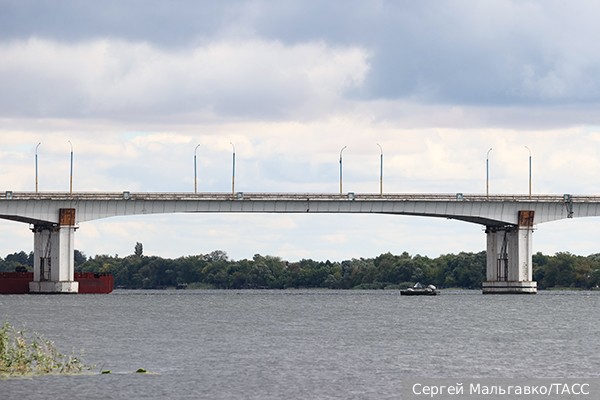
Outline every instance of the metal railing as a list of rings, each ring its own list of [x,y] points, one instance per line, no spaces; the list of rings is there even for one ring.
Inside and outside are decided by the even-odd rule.
[[[514,202],[535,203],[539,202],[554,203],[571,203],[600,202],[600,196],[592,195],[532,195],[509,194],[501,195],[469,194],[458,193],[454,194],[430,193],[391,193],[385,194],[363,193],[348,193],[344,194],[330,193],[276,193],[242,192],[233,193],[219,192],[215,193],[205,192],[200,193],[178,192],[88,192],[19,192],[7,191],[0,195],[0,201],[20,200],[35,201],[152,201],[224,201],[228,200],[237,201],[371,201],[412,201],[477,202]]]

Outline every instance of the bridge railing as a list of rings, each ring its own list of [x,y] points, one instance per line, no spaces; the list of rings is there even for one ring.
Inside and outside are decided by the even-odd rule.
[[[576,203],[587,202],[600,202],[600,196],[580,195],[535,195],[531,196],[515,194],[489,195],[476,194],[412,193],[388,193],[384,194],[364,193],[285,193],[238,192],[233,194],[224,192],[203,192],[199,193],[181,192],[81,192],[19,192],[7,191],[0,195],[0,201],[20,200],[37,201],[45,200],[66,201],[124,201],[224,201],[228,200],[235,201],[371,201],[441,201],[474,202],[568,202]]]

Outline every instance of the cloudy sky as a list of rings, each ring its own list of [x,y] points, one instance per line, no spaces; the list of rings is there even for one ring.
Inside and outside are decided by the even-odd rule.
[[[40,191],[69,191],[69,140],[74,148],[74,191],[112,191],[189,192],[194,190],[193,156],[197,145],[198,191],[230,192],[233,142],[236,150],[236,192],[338,192],[339,154],[343,146],[344,191],[379,192],[379,143],[384,152],[384,191],[399,193],[485,193],[486,153],[490,151],[490,193],[525,194],[528,190],[528,146],[533,156],[533,194],[600,194],[600,24],[600,4],[588,1],[536,0],[442,1],[195,1],[111,0],[99,1],[0,0],[0,190],[27,191],[35,190],[35,150],[38,143]],[[135,242],[143,242],[145,254],[172,257],[223,250],[236,260],[257,254],[280,256],[291,261],[305,258],[338,260],[375,256],[384,252],[430,255],[484,250],[485,236],[480,225],[426,218],[372,215],[195,214],[113,218],[80,224],[75,246],[87,254],[132,254]],[[598,218],[560,221],[537,226],[533,250],[551,254],[562,250],[584,255],[600,251]],[[32,248],[33,237],[25,224],[0,222],[0,255]]]

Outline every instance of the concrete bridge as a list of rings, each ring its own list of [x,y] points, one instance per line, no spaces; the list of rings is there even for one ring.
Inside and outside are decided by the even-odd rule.
[[[81,192],[77,193],[23,192],[6,191],[0,198],[0,218],[31,224],[34,235],[34,280],[30,285],[30,292],[47,293],[78,293],[78,284],[74,279],[74,233],[80,223],[107,217],[167,213],[354,213],[406,215],[454,219],[485,226],[487,238],[487,257],[486,280],[483,284],[483,293],[537,293],[537,283],[532,280],[532,232],[538,224],[566,218],[600,216],[600,196],[545,195],[541,196],[453,194],[373,194],[351,193],[344,194],[288,193],[102,193]]]

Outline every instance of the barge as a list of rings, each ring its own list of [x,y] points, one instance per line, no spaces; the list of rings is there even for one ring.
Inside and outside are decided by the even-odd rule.
[[[79,288],[78,293],[83,294],[107,294],[112,292],[114,287],[114,278],[112,274],[87,272],[74,272],[74,278],[79,284]],[[33,279],[33,272],[0,272],[0,294],[29,294],[29,284]]]

